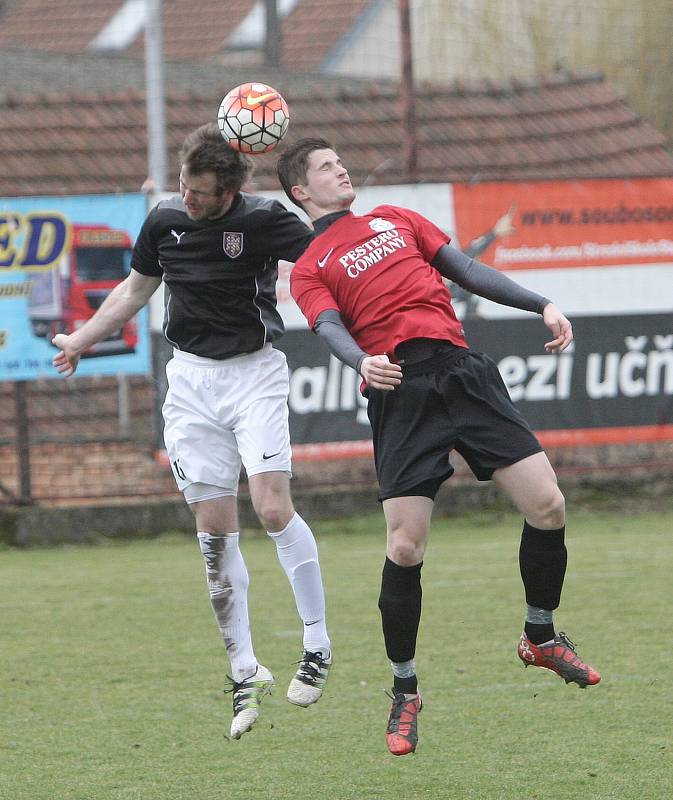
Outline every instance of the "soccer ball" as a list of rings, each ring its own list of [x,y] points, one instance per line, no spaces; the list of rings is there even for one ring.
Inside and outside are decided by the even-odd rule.
[[[275,148],[285,135],[289,125],[289,112],[286,102],[278,91],[263,83],[244,83],[229,91],[220,104],[218,115],[218,124],[221,134],[230,145],[241,152],[253,155],[268,152]]]

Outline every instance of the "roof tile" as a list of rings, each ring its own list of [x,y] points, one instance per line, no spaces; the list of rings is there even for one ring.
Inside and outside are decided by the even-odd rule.
[[[417,180],[428,181],[512,180],[673,175],[673,159],[664,146],[664,138],[647,122],[639,118],[620,95],[597,75],[567,74],[521,83],[504,82],[499,88],[492,83],[418,89],[417,117],[418,151]],[[0,101],[0,148],[6,156],[0,162],[0,195],[101,193],[140,190],[147,173],[146,108],[144,93],[136,89],[120,92],[11,95]],[[333,142],[348,166],[355,183],[397,183],[406,181],[399,86],[373,84],[343,88],[334,85],[311,88],[281,87],[292,111],[288,142],[305,135],[321,135]],[[169,165],[177,165],[177,152],[186,134],[196,125],[214,119],[221,95],[177,88],[168,92],[166,115]],[[279,188],[274,174],[275,154],[256,158],[256,184],[260,189]],[[169,189],[175,189],[175,176],[171,173]]]

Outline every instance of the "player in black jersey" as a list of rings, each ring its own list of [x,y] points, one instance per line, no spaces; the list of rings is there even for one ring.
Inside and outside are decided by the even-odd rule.
[[[285,355],[271,345],[284,331],[275,296],[278,259],[294,261],[312,239],[312,231],[279,203],[240,191],[251,175],[251,159],[229,147],[213,123],[191,132],[181,148],[180,194],[158,203],[148,214],[134,247],[130,275],[114,289],[91,320],[71,335],[58,334],[52,341],[59,350],[53,361],[56,369],[66,377],[75,371],[81,354],[94,343],[103,340],[133,317],[148,301],[163,280],[165,296],[164,334],[175,350],[167,367],[168,389],[163,408],[165,442],[176,481],[195,516],[199,544],[205,560],[210,601],[231,663],[234,713],[230,735],[237,739],[257,721],[261,699],[273,687],[274,675],[255,658],[249,626],[247,603],[248,574],[239,547],[237,495],[241,465],[245,466],[252,505],[276,546],[278,557],[290,581],[304,629],[303,654],[286,694],[291,703],[305,707],[320,699],[331,663],[331,652],[325,617],[325,602],[316,544],[311,530],[294,509],[290,491],[291,457],[288,421],[288,372]]]

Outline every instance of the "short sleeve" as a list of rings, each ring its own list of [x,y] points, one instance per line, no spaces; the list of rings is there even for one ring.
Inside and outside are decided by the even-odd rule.
[[[142,226],[134,246],[131,262],[131,267],[141,274],[152,277],[163,277],[163,272],[159,260],[155,232],[156,206],[148,215]]]
[[[313,239],[313,232],[295,213],[288,210],[278,201],[273,201],[269,223],[269,229],[271,233],[271,248],[274,256],[287,261],[295,262],[307,248]]]
[[[432,222],[424,216],[415,211],[406,208],[387,206],[382,206],[372,211],[386,218],[391,217],[401,218],[410,224],[415,233],[419,251],[430,264],[440,248],[451,241],[451,237]]]
[[[309,327],[313,329],[318,316],[326,310],[340,311],[339,307],[332,294],[322,281],[313,262],[306,258],[301,258],[294,266],[290,274],[290,291],[293,298],[308,321]]]

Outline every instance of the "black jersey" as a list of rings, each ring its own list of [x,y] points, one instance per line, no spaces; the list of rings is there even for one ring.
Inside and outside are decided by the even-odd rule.
[[[188,218],[180,195],[158,203],[149,213],[141,229],[133,251],[132,268],[144,275],[163,277],[165,288],[164,335],[177,349],[208,358],[222,359],[257,350],[282,335],[284,326],[276,307],[276,285],[278,260],[295,261],[312,239],[313,233],[298,217],[277,201],[239,192],[227,213],[218,219],[195,221]]]

